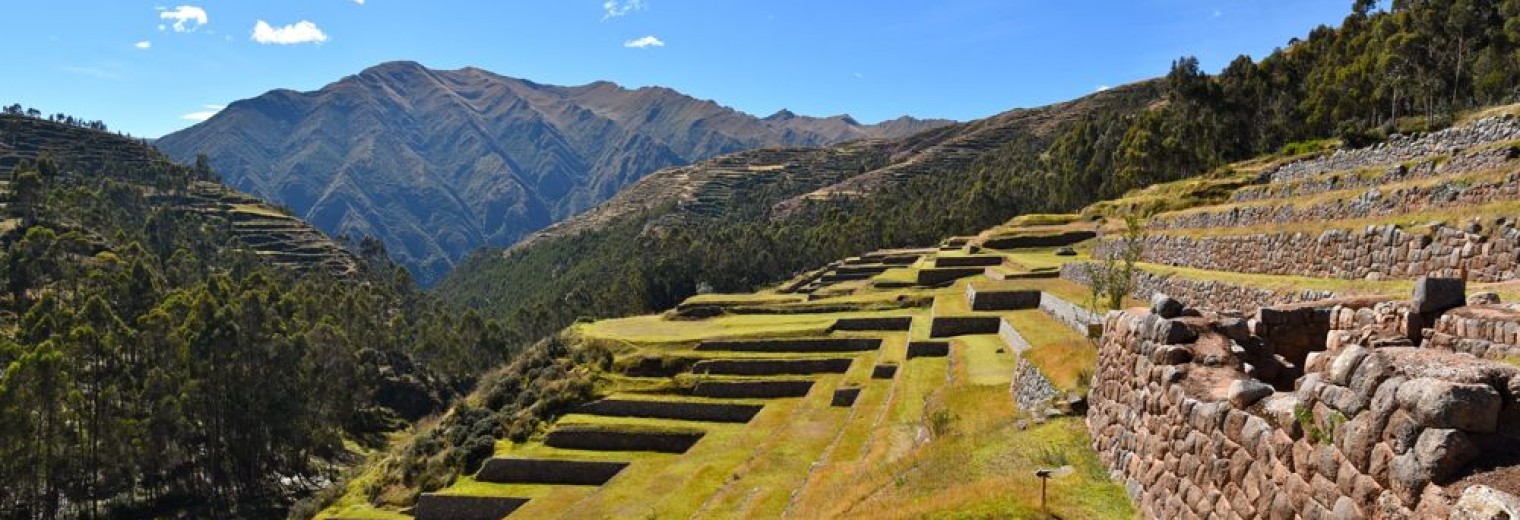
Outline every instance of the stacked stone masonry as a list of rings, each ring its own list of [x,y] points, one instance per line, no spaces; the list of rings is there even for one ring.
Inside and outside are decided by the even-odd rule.
[[[1393,225],[1370,226],[1356,230],[1329,230],[1316,234],[1297,232],[1196,237],[1183,235],[1150,235],[1144,239],[1144,259],[1148,262],[1216,271],[1329,278],[1379,280],[1425,277],[1459,277],[1465,272],[1470,282],[1500,282],[1514,279],[1520,250],[1520,231],[1509,221],[1503,227],[1492,231],[1493,237],[1435,223],[1416,231],[1407,231]]]
[[[1508,159],[1508,151],[1504,147],[1488,150],[1493,145],[1520,139],[1520,121],[1511,116],[1484,119],[1473,123],[1420,136],[1391,136],[1386,143],[1355,150],[1341,150],[1329,155],[1287,164],[1265,174],[1273,185],[1299,184],[1299,189],[1290,193],[1268,190],[1240,190],[1233,199],[1239,201],[1273,197],[1288,196],[1343,189],[1356,179],[1342,179],[1337,183],[1328,178],[1329,174],[1354,172],[1382,167],[1397,170],[1426,159],[1442,157],[1447,160],[1423,162],[1428,171],[1411,168],[1403,168],[1399,178],[1422,175],[1432,175],[1453,171],[1470,171],[1489,168]],[[1373,186],[1399,180],[1381,177],[1369,177],[1364,180],[1366,186]],[[1313,186],[1317,182],[1330,184],[1318,190]]]
[[[1132,297],[1144,301],[1148,300],[1157,293],[1169,295],[1184,301],[1206,303],[1208,307],[1216,309],[1230,309],[1250,314],[1262,307],[1280,304],[1323,300],[1335,298],[1336,294],[1330,291],[1308,290],[1270,290],[1209,280],[1198,280],[1140,271],[1135,275]],[[1085,286],[1092,286],[1085,263],[1068,263],[1061,267],[1061,277]]]
[[[1248,360],[1272,353],[1272,342],[1253,333],[1239,318],[1213,316],[1169,319],[1139,311],[1110,313],[1089,402],[1088,424],[1096,450],[1145,516],[1156,518],[1448,518],[1479,455],[1500,466],[1514,465],[1500,454],[1511,454],[1520,421],[1520,369],[1459,353],[1412,347],[1400,334],[1386,335],[1376,327],[1329,332],[1322,348],[1305,355],[1304,376],[1294,378],[1291,391],[1246,376]],[[1321,321],[1324,328],[1354,320],[1364,307],[1311,305],[1283,311],[1291,315]]]
[[[1509,305],[1484,305],[1461,308],[1441,316],[1435,323],[1429,341],[1432,347],[1470,354],[1479,357],[1497,360],[1514,360],[1520,357],[1520,306]]]
[[[1342,220],[1395,215],[1416,211],[1471,207],[1514,200],[1520,196],[1520,174],[1510,173],[1502,177],[1490,179],[1473,179],[1463,182],[1443,182],[1393,189],[1372,186],[1350,200],[1338,199],[1309,204],[1294,204],[1291,199],[1282,199],[1282,203],[1272,204],[1265,203],[1235,206],[1222,210],[1196,210],[1156,216],[1148,221],[1147,229],[1157,230],[1228,228],[1292,224],[1297,222]]]

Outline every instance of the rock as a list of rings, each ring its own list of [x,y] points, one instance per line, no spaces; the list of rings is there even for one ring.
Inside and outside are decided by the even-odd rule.
[[[1192,361],[1194,355],[1192,351],[1186,347],[1178,345],[1167,345],[1157,349],[1155,362],[1164,365],[1179,365],[1188,363]]]
[[[1161,322],[1162,334],[1159,335],[1162,342],[1168,344],[1185,344],[1195,342],[1199,336],[1197,332],[1192,329],[1185,323],[1174,320],[1166,320]]]
[[[1520,519],[1520,498],[1484,485],[1474,485],[1466,489],[1454,507],[1449,518],[1453,520],[1490,520],[1500,518]]]
[[[1270,396],[1276,391],[1269,385],[1253,379],[1241,379],[1232,382],[1228,390],[1228,398],[1232,405],[1239,409],[1245,409]]]
[[[1465,280],[1458,278],[1439,278],[1423,277],[1416,282],[1413,294],[1412,302],[1417,311],[1421,313],[1430,313],[1441,312],[1462,306],[1465,302]]]
[[[1337,385],[1348,386],[1352,375],[1355,370],[1367,355],[1369,351],[1359,346],[1354,345],[1345,349],[1329,363],[1329,376],[1331,381]]]
[[[1398,390],[1398,401],[1414,418],[1420,425],[1430,428],[1454,428],[1476,433],[1494,433],[1497,428],[1499,414],[1503,404],[1500,394],[1490,386],[1479,384],[1462,384],[1427,378],[1418,378],[1403,383]]]
[[[1471,306],[1482,305],[1497,305],[1501,303],[1501,298],[1497,293],[1491,292],[1479,292],[1468,297],[1467,301],[1467,305]]]
[[[1151,311],[1155,314],[1168,319],[1175,318],[1180,316],[1185,307],[1181,302],[1166,295],[1161,293],[1155,293],[1151,299]]]
[[[1439,429],[1433,428],[1426,430],[1420,435],[1413,452],[1431,480],[1443,484],[1483,453],[1465,432],[1452,429]]]
[[[1068,246],[1069,247],[1062,247],[1056,250],[1055,254],[1058,256],[1068,257],[1073,256],[1077,256],[1077,252],[1072,248]]]
[[[1216,328],[1219,332],[1234,341],[1244,343],[1248,342],[1251,337],[1251,333],[1248,321],[1240,318],[1227,318],[1217,323]]]

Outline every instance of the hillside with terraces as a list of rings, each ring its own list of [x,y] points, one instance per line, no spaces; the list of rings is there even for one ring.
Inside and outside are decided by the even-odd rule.
[[[1049,514],[1059,518],[1202,517],[1214,512],[1232,518],[1489,518],[1494,511],[1515,511],[1519,460],[1507,446],[1517,440],[1520,312],[1505,302],[1520,298],[1515,272],[1520,119],[1494,109],[1439,132],[1398,137],[1370,147],[1264,158],[1231,165],[1203,177],[1158,185],[1066,215],[1033,215],[928,248],[885,250],[837,261],[757,293],[698,295],[661,314],[579,323],[560,335],[577,349],[605,349],[608,362],[582,368],[596,375],[595,391],[535,432],[497,442],[476,468],[435,490],[352,485],[327,518],[914,518],[956,513],[1039,518],[1038,470],[1055,470],[1047,486]],[[1121,312],[1107,312],[1090,279],[1130,242],[1141,246]],[[1127,233],[1124,214],[1147,215],[1138,234]]]
[[[307,223],[258,199],[210,181],[192,181],[182,193],[167,193],[155,186],[144,184],[139,186],[142,194],[163,204],[173,211],[213,218],[228,226],[236,245],[273,264],[302,271],[317,270],[341,275],[354,273],[357,267],[355,258],[347,250]],[[128,172],[168,165],[168,159],[150,146],[140,141],[68,125],[28,117],[3,115],[0,121],[0,171],[10,171],[23,161],[36,162],[44,157],[56,161],[65,174],[91,175],[105,177],[128,177]],[[7,179],[0,190],[0,204],[7,204],[12,196]],[[14,227],[17,220],[13,218],[0,225]]]

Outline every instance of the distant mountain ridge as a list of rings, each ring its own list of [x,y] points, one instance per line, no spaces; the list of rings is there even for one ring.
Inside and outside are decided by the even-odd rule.
[[[373,67],[313,92],[278,90],[233,104],[208,121],[161,138],[154,144],[177,160],[190,161],[203,152],[230,185],[286,207],[333,235],[376,236],[423,284],[436,280],[468,253],[482,246],[506,246],[529,234],[592,207],[653,171],[744,150],[771,147],[815,147],[853,140],[898,138],[952,122],[903,118],[866,126],[848,116],[805,117],[784,110],[764,119],[662,87],[627,89],[606,81],[571,87],[544,85],[472,68],[439,72],[411,62],[392,62]]]

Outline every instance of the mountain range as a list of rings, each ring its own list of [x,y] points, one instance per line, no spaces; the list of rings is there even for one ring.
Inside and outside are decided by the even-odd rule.
[[[822,118],[802,116],[784,110],[763,119],[663,87],[628,89],[606,81],[571,87],[544,85],[472,68],[450,71],[433,70],[411,61],[381,64],[312,92],[278,90],[234,103],[209,120],[157,140],[158,148],[185,163],[204,153],[229,185],[282,206],[334,236],[374,236],[424,285],[437,280],[467,254],[482,246],[508,246],[529,234],[592,207],[654,171],[745,150],[772,147],[818,147],[847,141],[899,138],[946,125],[951,121],[902,118],[868,126],[846,115]]]

